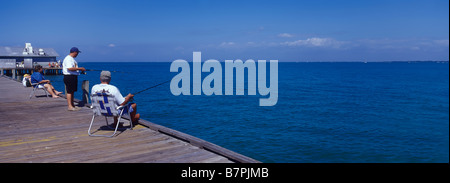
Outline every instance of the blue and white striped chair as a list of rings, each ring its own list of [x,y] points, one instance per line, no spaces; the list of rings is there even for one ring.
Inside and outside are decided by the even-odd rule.
[[[121,119],[125,109],[126,113],[129,117],[131,115],[130,114],[129,110],[124,108],[129,106],[130,105],[121,106],[116,104],[115,97],[106,93],[95,93],[91,95],[91,100],[92,104],[91,108],[93,109],[93,115],[88,131],[89,136],[93,136],[112,137],[116,134]],[[91,128],[93,124],[94,120],[96,116],[104,116],[106,121],[107,126],[109,127],[108,119],[106,118],[111,117],[118,117],[118,121],[113,134],[111,135],[95,135],[91,132]],[[130,119],[130,129],[132,129],[132,123]]]

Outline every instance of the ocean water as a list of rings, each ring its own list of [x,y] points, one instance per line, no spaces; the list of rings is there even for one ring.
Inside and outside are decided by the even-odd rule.
[[[173,96],[168,83],[149,90],[135,96],[135,101],[138,105],[138,111],[144,119],[200,138],[263,162],[299,163],[320,162],[374,162],[378,163],[399,162],[449,162],[449,62],[410,62],[354,63],[349,62],[299,63],[286,63],[280,62],[278,68],[279,76],[278,103],[271,107],[259,107],[259,99],[268,97],[259,95],[227,96],[192,96]],[[177,74],[169,72],[171,62],[161,63],[105,63],[79,62],[80,66],[90,69],[117,71],[112,73],[112,84],[118,87],[123,95],[136,92],[170,79]],[[83,80],[89,80],[91,87],[99,82],[99,72],[91,71],[79,77],[79,91]],[[46,76],[53,81],[57,90],[64,91],[62,76]],[[77,91],[76,98],[81,98],[81,92]],[[202,73],[203,77],[209,73]]]

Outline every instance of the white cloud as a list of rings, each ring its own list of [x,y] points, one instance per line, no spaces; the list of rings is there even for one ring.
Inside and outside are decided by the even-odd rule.
[[[372,49],[387,49],[408,50],[406,49],[415,50],[425,50],[430,49],[434,50],[438,48],[444,48],[449,46],[449,40],[447,39],[440,40],[420,39],[360,39],[362,40],[358,40],[354,41],[353,45],[356,47],[364,47]]]
[[[449,40],[448,39],[446,40],[434,40],[434,43],[439,45],[446,46],[448,47],[449,45]]]
[[[235,45],[235,43],[233,42],[223,42],[218,46],[223,47],[227,47]]]
[[[288,38],[295,37],[291,34],[287,33],[282,33],[277,35],[279,36],[277,37]]]
[[[107,46],[110,47],[111,47],[111,48],[116,46],[117,45],[111,43]]]
[[[313,38],[308,38],[304,40],[290,41],[286,41],[288,42],[281,43],[281,45],[292,46],[298,46],[317,47],[329,47],[338,48],[342,45],[346,43],[345,42],[336,40],[331,38],[323,38],[311,37]]]
[[[433,49],[436,50],[437,48],[441,49],[448,49],[449,43],[448,39],[437,40],[423,39],[387,39],[389,38],[381,39],[361,39],[357,40],[345,41],[337,40],[333,38],[312,37],[308,38],[291,41],[279,42],[255,41],[249,41],[241,43],[237,42],[226,41],[215,45],[211,45],[211,47],[230,48],[244,48],[267,47],[277,47],[281,46],[296,47],[321,48],[337,49],[344,50],[352,49],[357,48],[361,48],[375,50],[412,50],[416,51]]]
[[[270,42],[262,41],[256,42],[250,41],[245,44],[243,44],[243,46],[252,47],[273,47],[280,46],[280,44],[276,42]]]
[[[410,49],[415,51],[420,50],[420,47],[416,46],[411,47]]]

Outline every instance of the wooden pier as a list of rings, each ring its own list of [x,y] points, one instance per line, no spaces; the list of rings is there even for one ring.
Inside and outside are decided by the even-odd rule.
[[[34,97],[30,99],[28,97],[32,89],[23,87],[20,83],[3,76],[0,80],[0,163],[11,162],[78,162],[93,163],[97,162],[120,163],[228,163],[238,162],[243,163],[258,163],[259,161],[253,159],[181,132],[158,125],[142,119],[139,125],[135,126],[133,130],[126,130],[121,132],[113,138],[97,137],[89,137],[87,132],[92,115],[91,108],[84,107],[78,111],[67,111],[67,101],[63,98],[46,98],[43,91],[36,91],[44,97]],[[100,116],[96,122],[98,126],[93,128],[100,128],[106,124]],[[99,131],[96,133],[111,133],[111,131]],[[129,121],[125,121],[126,126]]]

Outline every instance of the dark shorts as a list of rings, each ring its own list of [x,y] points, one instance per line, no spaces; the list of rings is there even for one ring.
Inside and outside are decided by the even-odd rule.
[[[65,83],[67,93],[72,93],[77,91],[78,77],[77,75],[64,75],[64,85]]]

